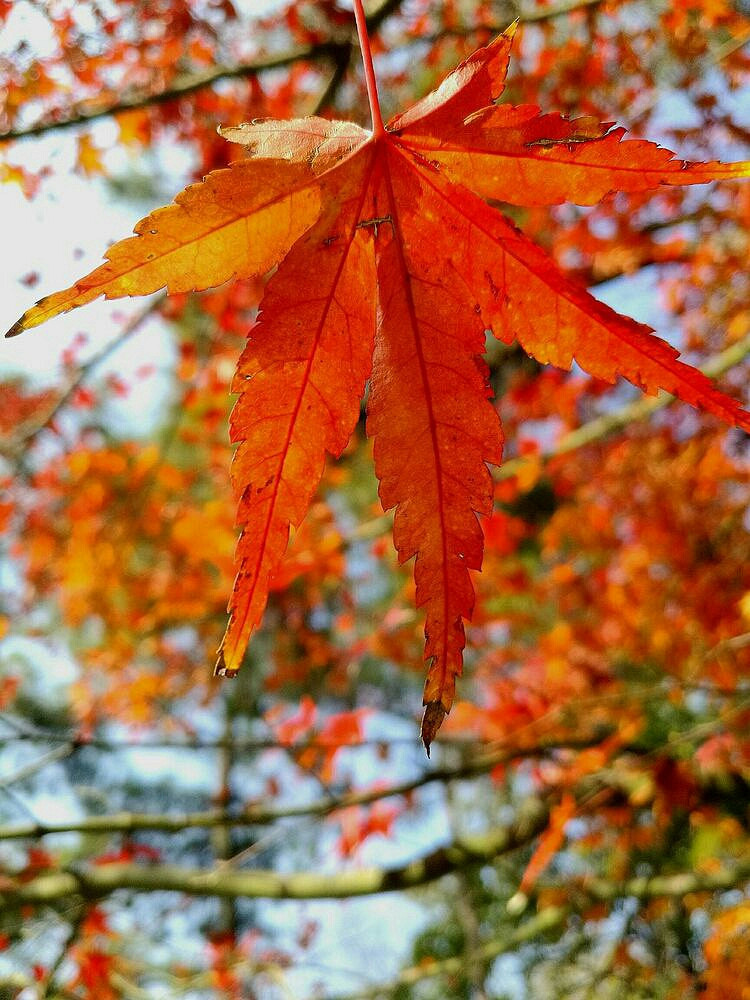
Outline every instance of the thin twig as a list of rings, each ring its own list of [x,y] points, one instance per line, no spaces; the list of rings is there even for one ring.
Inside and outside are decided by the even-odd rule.
[[[98,366],[108,358],[124,343],[139,330],[144,321],[159,311],[166,297],[165,294],[161,294],[127,322],[116,336],[80,366],[59,396],[41,419],[37,418],[30,427],[21,427],[19,432],[13,436],[0,441],[0,453],[11,459],[25,451],[28,447],[41,432],[50,426],[60,412],[70,401],[79,387]]]
[[[50,822],[25,822],[0,826],[0,840],[36,838],[56,833],[71,832],[100,833],[131,833],[142,830],[156,830],[164,832],[176,832],[189,828],[214,828],[220,826],[260,826],[295,817],[322,817],[352,806],[371,804],[386,798],[407,795],[431,783],[469,778],[487,773],[499,764],[522,758],[543,755],[565,748],[584,748],[599,743],[603,734],[597,733],[588,740],[552,741],[527,748],[506,748],[477,756],[455,767],[438,768],[403,782],[382,787],[339,795],[325,796],[304,804],[276,807],[251,805],[239,810],[215,809],[197,812],[153,815],[130,812],[85,817],[77,820]]]
[[[711,52],[711,57],[712,61],[717,63],[726,58],[742,47],[750,41],[750,26],[739,33],[736,37],[732,38]]]
[[[334,63],[334,70],[327,85],[316,101],[311,113],[315,117],[332,104],[339,89],[346,75],[351,59],[352,47],[349,43],[339,48]]]
[[[415,746],[415,736],[351,739],[322,736],[285,742],[274,738],[233,738],[230,744],[225,738],[201,740],[159,737],[151,738],[127,737],[120,738],[80,737],[73,733],[62,733],[45,730],[33,730],[0,736],[0,745],[19,742],[70,742],[78,749],[85,747],[115,752],[125,749],[173,749],[179,752],[186,751],[202,752],[230,747],[237,752],[255,752],[277,750],[299,753],[307,749],[330,750],[345,748],[386,748],[392,746]],[[483,745],[483,741],[468,737],[446,736],[442,738],[442,744],[475,749]]]
[[[25,765],[8,775],[0,778],[0,789],[6,789],[11,785],[27,780],[50,764],[70,756],[75,751],[75,745],[71,743],[66,743],[51,750],[35,760]]]
[[[551,7],[540,7],[538,10],[525,12],[519,15],[519,21],[526,23],[531,23],[547,21],[562,16],[596,7],[602,4],[605,0],[567,0]]]

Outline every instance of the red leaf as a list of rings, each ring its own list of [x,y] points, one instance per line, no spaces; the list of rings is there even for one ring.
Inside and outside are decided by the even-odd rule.
[[[137,224],[137,236],[111,247],[107,262],[71,288],[43,300],[14,324],[11,335],[104,294],[108,297],[149,292],[165,286],[172,293],[218,284],[233,276],[260,276],[280,261],[261,304],[261,318],[241,357],[234,388],[240,395],[231,422],[231,436],[239,445],[231,473],[238,497],[237,577],[216,671],[235,675],[264,608],[293,526],[300,525],[318,485],[327,453],[340,456],[358,419],[360,398],[372,366],[368,420],[384,508],[395,508],[394,539],[401,562],[415,557],[416,600],[425,611],[427,675],[422,734],[427,750],[451,704],[474,600],[471,572],[481,567],[483,540],[477,515],[490,512],[492,500],[487,464],[500,462],[502,437],[481,358],[486,328],[507,344],[515,339],[537,360],[569,369],[575,359],[588,373],[612,382],[620,374],[650,394],[662,389],[750,432],[750,416],[646,327],[615,313],[561,273],[551,259],[483,198],[534,206],[569,201],[591,205],[613,190],[639,192],[670,185],[749,176],[750,164],[684,163],[667,150],[586,117],[575,121],[528,106],[495,105],[504,87],[513,28],[463,62],[431,95],[371,134],[350,123],[311,119],[257,122],[223,130],[224,138],[246,145],[250,160],[213,173]]]
[[[238,521],[243,527],[237,551],[239,572],[230,608],[230,621],[219,654],[216,672],[231,675],[238,670],[250,635],[260,620],[267,598],[270,579],[286,549],[290,525],[300,525],[323,473],[326,452],[341,454],[359,417],[359,404],[370,369],[374,328],[374,300],[367,306],[367,294],[374,281],[374,262],[371,243],[359,223],[369,196],[368,181],[372,171],[372,156],[366,153],[352,160],[336,200],[323,184],[330,203],[320,220],[294,248],[269,283],[263,302],[260,323],[256,326],[241,357],[234,388],[242,393],[231,418],[231,439],[241,442],[231,468],[239,499]],[[332,227],[336,227],[336,239],[328,238]]]
[[[308,696],[302,696],[298,713],[275,727],[277,741],[283,745],[292,744],[298,741],[302,736],[307,735],[314,724],[317,713],[317,709],[312,699]]]
[[[378,237],[378,281],[385,292],[381,304],[381,321],[375,354],[368,411],[368,433],[375,437],[375,464],[380,483],[380,496],[385,510],[395,506],[394,539],[401,563],[417,555],[415,570],[417,605],[426,609],[425,656],[431,660],[423,698],[428,711],[422,733],[427,749],[453,699],[456,674],[460,673],[465,636],[462,619],[470,618],[475,597],[468,570],[481,567],[482,534],[475,512],[490,513],[493,489],[485,461],[499,463],[501,456],[500,422],[490,402],[486,366],[481,358],[484,348],[484,326],[475,312],[456,313],[454,291],[442,282],[443,258],[434,256],[434,245],[418,238],[424,217],[435,218],[439,208],[411,164],[395,151],[386,158],[376,199],[379,214],[390,218]]]

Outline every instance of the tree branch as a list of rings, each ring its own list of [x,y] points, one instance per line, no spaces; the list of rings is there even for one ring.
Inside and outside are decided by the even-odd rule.
[[[631,897],[644,901],[657,897],[681,898],[691,893],[703,891],[720,891],[737,886],[750,875],[750,861],[746,861],[734,868],[723,868],[712,874],[689,872],[671,875],[632,879],[624,883],[616,883],[603,879],[587,879],[567,895],[579,898],[575,901],[581,906],[560,906],[545,908],[506,936],[489,941],[475,950],[473,957],[487,963],[502,954],[510,952],[537,937],[562,927],[572,912],[592,901],[611,902],[618,898]],[[444,959],[428,959],[403,970],[392,980],[355,993],[328,1000],[376,1000],[381,997],[395,995],[398,989],[415,985],[424,979],[445,975],[456,975],[465,971],[466,960],[464,954]]]
[[[43,984],[43,991],[40,1000],[52,1000],[57,994],[57,988],[56,983],[58,975],[72,948],[77,942],[81,934],[87,911],[86,905],[81,901],[75,909],[67,935],[56,958],[47,971]]]
[[[0,778],[0,789],[6,789],[13,784],[27,780],[50,764],[70,756],[75,750],[74,744],[68,742],[50,750],[32,762],[22,766],[12,773]]]
[[[316,101],[311,113],[314,116],[320,115],[328,106],[332,104],[339,89],[345,78],[351,60],[352,50],[351,45],[341,47],[335,57],[334,69],[327,85]]]
[[[494,471],[494,479],[503,480],[514,476],[530,461],[540,458],[545,462],[551,459],[596,442],[624,428],[633,422],[646,419],[673,403],[677,397],[661,391],[656,398],[650,397],[639,399],[619,409],[596,418],[562,436],[553,447],[539,455],[518,457],[507,461]],[[715,378],[726,372],[750,355],[750,334],[725,349],[699,369],[706,375]]]
[[[252,805],[238,811],[217,809],[186,813],[153,815],[130,812],[85,817],[80,819],[46,823],[31,821],[0,826],[0,840],[37,838],[51,834],[72,832],[93,833],[131,833],[144,830],[176,832],[189,828],[212,828],[222,826],[260,826],[291,818],[326,816],[338,810],[358,805],[367,805],[386,798],[406,795],[430,783],[468,778],[487,773],[498,765],[518,758],[543,754],[559,749],[572,747],[579,749],[597,744],[603,737],[600,732],[589,740],[541,743],[529,749],[509,748],[477,756],[455,768],[437,768],[413,779],[385,787],[333,797],[327,796],[305,804],[273,808]]]
[[[114,103],[92,108],[84,108],[66,118],[42,121],[26,128],[12,129],[0,134],[0,142],[8,142],[38,136],[47,133],[62,130],[126,112],[140,110],[178,99],[212,86],[221,80],[238,79],[255,75],[265,71],[284,67],[300,61],[315,61],[327,57],[335,57],[339,43],[325,42],[310,46],[300,47],[278,55],[234,66],[218,66],[201,73],[190,74],[178,79],[166,89],[155,93],[145,94],[140,93],[125,97]]]
[[[103,362],[134,334],[138,331],[144,321],[159,311],[166,298],[166,293],[162,293],[153,301],[128,320],[117,335],[80,366],[67,385],[43,417],[27,421],[27,426],[22,425],[14,435],[0,440],[0,454],[9,459],[13,459],[26,452],[32,441],[46,428],[50,426],[58,414],[72,398],[76,390],[97,366]]]
[[[24,882],[4,878],[0,892],[0,907],[15,907],[26,904],[47,905],[72,898],[99,899],[123,889],[141,892],[172,891],[194,896],[313,900],[350,898],[413,889],[473,865],[485,864],[530,842],[547,827],[549,813],[547,804],[539,798],[527,798],[514,823],[481,834],[464,836],[403,866],[394,868],[369,867],[347,872],[321,873],[300,872],[283,874],[261,869],[239,872],[227,868],[193,869],[167,865],[108,864],[41,875]],[[595,877],[565,884],[568,895],[604,902],[630,897],[642,900],[667,897],[680,898],[690,893],[725,891],[742,885],[750,876],[750,859],[745,859],[732,866],[724,865],[709,872],[686,872],[635,878],[621,882]]]
[[[277,55],[232,66],[217,66],[204,72],[186,75],[164,90],[151,94],[135,94],[124,98],[116,103],[88,109],[84,108],[68,117],[54,121],[43,121],[27,128],[12,129],[0,134],[0,142],[8,142],[89,123],[95,120],[129,111],[140,110],[184,97],[211,86],[222,80],[239,79],[256,75],[262,72],[285,67],[301,61],[317,61],[324,58],[332,59],[336,68],[332,82],[337,87],[343,72],[340,68],[344,62],[348,66],[353,36],[348,41],[329,40],[311,45],[298,47]],[[370,33],[376,31],[384,20],[396,12],[403,0],[384,0],[367,16],[367,23]],[[331,83],[325,92],[330,92]]]
[[[545,829],[549,813],[547,804],[539,798],[528,798],[513,823],[482,834],[464,836],[403,866],[395,868],[362,868],[354,871],[330,873],[301,872],[285,874],[260,869],[238,872],[226,867],[203,870],[164,865],[107,864],[41,875],[28,881],[3,880],[0,896],[0,908],[25,904],[49,904],[72,897],[102,898],[122,888],[145,892],[176,891],[195,896],[291,899],[324,899],[345,898],[405,890],[432,882],[451,872],[458,871],[470,865],[485,863],[528,843]]]
[[[124,749],[168,749],[203,752],[228,748],[238,752],[255,752],[271,750],[300,751],[307,749],[328,750],[342,748],[380,748],[396,746],[415,746],[415,736],[350,739],[321,736],[287,741],[271,738],[252,738],[234,737],[229,741],[223,737],[203,740],[189,738],[149,737],[82,737],[73,732],[66,733],[49,730],[35,729],[0,736],[0,746],[11,743],[72,743],[76,749],[87,747],[104,751],[118,751]],[[452,737],[441,737],[441,744],[470,750],[482,746],[485,741],[460,736]]]
[[[691,893],[725,891],[738,887],[750,877],[750,859],[745,858],[733,866],[723,865],[709,872],[699,872],[693,871],[647,877],[637,877],[620,883],[597,877],[586,877],[577,885],[571,883],[568,887],[571,895],[578,891],[585,896],[600,902],[611,902],[616,899],[631,897],[642,901],[662,897],[681,898]]]
[[[109,105],[82,109],[66,118],[43,121],[28,127],[9,130],[0,134],[0,143],[19,140],[66,129],[129,111],[141,110],[184,97],[211,86],[220,81],[250,77],[269,70],[281,68],[303,61],[315,62],[325,58],[331,59],[335,67],[334,74],[320,103],[324,103],[332,91],[338,87],[349,59],[353,38],[346,41],[331,40],[297,48],[272,56],[233,66],[217,66],[204,72],[185,75],[163,90],[152,94],[134,94]],[[551,8],[532,11],[519,15],[521,23],[536,23],[600,5],[604,0],[570,0]],[[383,21],[399,9],[403,0],[384,0],[366,18],[370,33],[377,31]],[[480,25],[465,32],[504,30]],[[443,34],[456,34],[456,31],[447,31]]]

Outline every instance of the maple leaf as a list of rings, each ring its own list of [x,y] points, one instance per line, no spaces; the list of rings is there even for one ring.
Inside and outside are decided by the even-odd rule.
[[[484,199],[520,204],[595,203],[610,191],[645,191],[656,187],[748,176],[750,164],[688,164],[651,142],[623,139],[624,132],[588,119],[571,120],[533,108],[495,104],[502,93],[515,26],[468,58],[432,93],[383,127],[360,7],[356,2],[374,129],[319,118],[256,122],[221,130],[223,137],[246,146],[250,159],[213,173],[138,224],[135,237],[112,246],[106,263],[65,291],[43,299],[16,323],[10,336],[97,297],[207,288],[231,277],[262,274],[278,263],[240,361],[233,389],[240,394],[231,419],[231,438],[238,446],[231,473],[238,497],[238,573],[215,672],[232,676],[240,667],[250,635],[261,620],[271,582],[286,549],[290,527],[300,525],[319,482],[327,453],[340,455],[358,420],[360,400],[369,378],[368,419],[383,508],[395,508],[394,540],[401,562],[415,557],[416,601],[425,613],[427,674],[422,735],[427,750],[452,702],[474,598],[470,572],[482,566],[483,537],[478,515],[490,513],[493,498],[488,464],[501,461],[502,436],[483,356],[486,329],[506,343],[516,340],[536,359],[569,369],[574,360],[590,374],[614,382],[619,374],[652,395],[662,389],[750,432],[750,416],[645,326],[619,315],[563,275],[547,255]]]

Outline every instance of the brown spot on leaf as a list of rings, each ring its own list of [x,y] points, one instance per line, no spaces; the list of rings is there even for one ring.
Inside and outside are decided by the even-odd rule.
[[[430,755],[430,747],[447,713],[441,702],[435,701],[426,704],[421,726],[421,737],[429,759]]]

